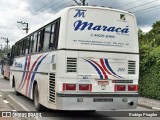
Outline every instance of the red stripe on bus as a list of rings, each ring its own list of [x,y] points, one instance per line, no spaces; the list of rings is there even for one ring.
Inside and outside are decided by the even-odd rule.
[[[25,71],[26,72],[25,75],[22,86],[21,86],[19,90],[21,90],[24,86],[26,82],[28,76],[28,72],[30,67],[30,64],[31,56],[26,57],[28,58],[27,61],[27,72]]]
[[[108,80],[108,77],[104,70],[99,64],[92,60],[91,61],[93,62],[99,67],[103,74],[106,80],[107,78]]]
[[[37,60],[36,60],[32,66],[32,67],[29,72],[30,72],[28,76],[26,88],[26,93],[25,93],[27,96],[28,92],[28,87],[31,75],[34,67],[42,55],[40,56],[39,56]]]
[[[107,69],[104,64],[104,63],[103,59],[100,59],[100,62],[104,70],[110,75],[112,74],[107,70]]]

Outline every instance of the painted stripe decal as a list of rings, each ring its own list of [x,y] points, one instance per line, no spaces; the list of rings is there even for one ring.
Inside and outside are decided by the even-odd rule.
[[[105,63],[108,69],[115,75],[121,78],[122,78],[122,77],[116,74],[112,69],[109,64],[107,59],[105,59]]]
[[[25,71],[25,77],[23,81],[23,83],[20,87],[19,90],[21,90],[26,82],[28,76],[28,72],[30,67],[31,56],[27,56],[30,58],[28,58],[27,71]]]
[[[30,68],[30,72],[27,79],[26,92],[25,94],[27,95],[28,93],[28,86],[32,72],[36,64],[41,57],[42,56],[41,54],[33,64],[31,70]]]
[[[100,59],[100,62],[102,66],[108,74],[113,76],[117,78],[120,78],[110,72],[108,69],[110,69],[105,65],[104,60],[106,59]]]
[[[103,78],[103,76],[100,71],[93,63],[88,60],[84,59],[88,62],[95,68],[99,75],[102,80]]]
[[[92,60],[90,60],[94,63],[95,63],[102,72],[106,80],[107,78],[108,80],[108,77],[103,68],[96,62]]]
[[[110,75],[112,74],[107,70],[107,68],[105,67],[104,60],[102,59],[100,59],[100,62],[105,71]]]
[[[100,77],[100,79],[108,79],[108,75],[110,75],[117,78],[124,78],[120,76],[115,73],[110,66],[108,60],[106,59],[100,59],[100,64],[99,64],[96,62],[92,60],[88,59],[89,60],[85,59],[84,60],[88,62],[95,68],[98,73]]]
[[[24,71],[22,76],[21,81],[18,88],[19,89],[23,81],[25,74],[27,64],[27,60],[28,56],[26,56],[25,62]]]
[[[38,63],[34,70],[34,73],[32,75],[29,86],[29,90],[28,97],[30,96],[31,98],[31,91],[33,87],[32,88],[34,79],[37,69],[38,71],[39,66],[45,58],[49,53],[43,57]],[[28,90],[27,89],[27,91],[28,91]]]

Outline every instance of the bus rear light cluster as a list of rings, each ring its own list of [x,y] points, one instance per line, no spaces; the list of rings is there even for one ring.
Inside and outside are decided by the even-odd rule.
[[[92,84],[79,84],[79,91],[92,91]]]
[[[126,91],[126,85],[115,85],[116,89],[115,87],[115,91]]]
[[[76,84],[65,84],[64,82],[63,87],[63,91],[68,91],[66,90],[71,91],[76,91]]]
[[[78,86],[78,90],[81,91],[92,91],[92,84],[80,84],[76,85],[78,84],[67,83],[63,83],[63,91],[76,91],[77,90],[77,86]]]
[[[128,91],[138,91],[138,85],[128,85]]]
[[[138,85],[115,85],[115,86],[114,90],[117,91],[128,91],[126,90],[131,91],[138,91]],[[127,86],[128,86],[128,87],[127,88]]]

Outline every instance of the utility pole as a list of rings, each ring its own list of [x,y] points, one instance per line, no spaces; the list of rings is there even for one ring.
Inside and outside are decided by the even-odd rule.
[[[2,37],[0,38],[3,39],[4,39],[7,44],[7,48],[8,50],[8,45],[9,41],[8,38]]]
[[[77,5],[82,6],[80,5],[85,6],[89,4],[87,3],[86,5],[86,0],[80,0],[81,3],[77,2],[77,0],[73,0],[75,1]]]
[[[22,24],[25,28],[22,29],[25,30],[26,30],[26,35],[28,32],[29,28],[28,27],[28,23],[27,23],[20,21],[21,22],[17,21],[17,23]],[[24,26],[25,25],[27,26]]]

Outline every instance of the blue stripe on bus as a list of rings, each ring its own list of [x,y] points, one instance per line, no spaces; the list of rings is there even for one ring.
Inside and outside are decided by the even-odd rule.
[[[96,66],[97,65],[95,65],[91,62],[87,60],[86,61],[88,62],[95,68],[99,75],[102,80],[103,78],[103,76],[100,71]]]
[[[27,62],[28,64],[27,60],[28,56],[26,56],[25,63],[24,70],[21,81],[18,88],[19,89],[22,84],[25,74],[25,73],[27,66]]]
[[[107,67],[112,73],[113,74],[121,78],[122,78],[122,77],[116,74],[112,69],[109,64],[107,59],[105,59],[105,63]]]
[[[38,69],[40,65],[45,58],[49,53],[43,57],[38,63],[35,68],[33,73],[32,74],[32,75],[29,87],[28,98],[31,94],[31,89],[33,85],[32,83],[33,83],[35,76],[36,72]]]

